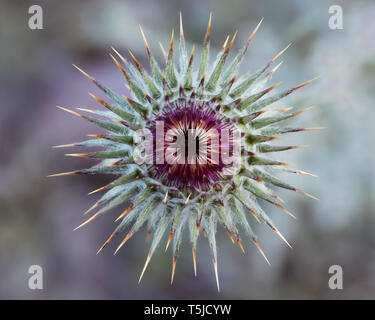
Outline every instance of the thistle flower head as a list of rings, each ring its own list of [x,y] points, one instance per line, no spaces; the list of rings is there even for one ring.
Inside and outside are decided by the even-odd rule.
[[[81,224],[79,228],[115,207],[123,207],[117,228],[99,250],[100,251],[119,234],[128,229],[116,252],[143,226],[147,225],[147,235],[154,234],[140,281],[153,254],[165,233],[169,233],[166,249],[172,241],[172,282],[185,226],[189,230],[195,273],[197,241],[201,231],[207,237],[211,250],[217,284],[219,289],[215,233],[219,223],[232,239],[243,250],[239,227],[269,263],[259,244],[248,220],[253,218],[258,222],[263,222],[276,233],[290,246],[269,217],[258,203],[258,199],[265,200],[288,214],[292,215],[282,204],[282,200],[273,190],[272,186],[288,189],[312,197],[308,194],[276,177],[273,172],[281,171],[311,175],[306,172],[289,168],[288,164],[268,158],[266,154],[301,147],[273,145],[271,141],[284,134],[319,128],[291,128],[282,126],[283,121],[304,112],[287,109],[267,111],[266,107],[308,84],[311,80],[275,94],[269,93],[280,84],[267,84],[280,64],[272,66],[288,46],[278,53],[256,72],[238,77],[239,66],[262,21],[256,27],[232,61],[226,61],[237,35],[226,39],[213,64],[209,64],[209,49],[211,26],[211,15],[204,39],[202,51],[197,68],[193,67],[195,55],[194,46],[188,55],[180,15],[180,37],[178,51],[178,64],[175,57],[173,31],[168,51],[165,55],[165,67],[161,68],[153,55],[142,29],[141,33],[146,47],[151,72],[146,71],[130,51],[131,63],[114,49],[111,57],[124,76],[130,92],[130,96],[120,96],[77,67],[80,71],[108,96],[109,102],[90,94],[105,110],[80,109],[84,114],[64,108],[60,108],[106,129],[107,134],[91,135],[89,140],[57,147],[83,146],[90,147],[103,147],[102,151],[66,155],[102,159],[93,167],[55,175],[92,174],[112,174],[118,176],[113,182],[92,192],[105,191],[103,195],[86,213],[97,210],[91,217]]]

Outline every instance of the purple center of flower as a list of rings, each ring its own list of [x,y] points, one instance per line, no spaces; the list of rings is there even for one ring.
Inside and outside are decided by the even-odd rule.
[[[169,104],[155,120],[150,128],[153,136],[153,174],[166,185],[176,187],[191,192],[195,190],[207,190],[226,177],[224,170],[231,166],[225,162],[225,156],[230,156],[233,149],[233,126],[224,116],[220,115],[210,103],[189,103],[184,100],[180,100]]]

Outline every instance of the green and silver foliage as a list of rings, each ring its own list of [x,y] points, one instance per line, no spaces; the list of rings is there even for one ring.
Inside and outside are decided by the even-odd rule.
[[[312,175],[304,171],[292,169],[285,163],[269,159],[266,154],[300,147],[272,145],[270,141],[284,134],[320,128],[294,128],[281,126],[284,120],[294,117],[306,110],[296,111],[290,109],[266,110],[267,107],[309,83],[314,79],[275,94],[268,95],[278,84],[267,86],[268,81],[280,65],[272,66],[289,46],[280,52],[256,72],[237,77],[240,64],[263,19],[259,23],[231,62],[226,61],[236,36],[226,39],[213,64],[209,65],[211,19],[210,15],[198,68],[193,68],[194,46],[188,56],[185,43],[181,17],[180,26],[179,56],[177,66],[175,60],[173,31],[168,53],[162,48],[165,58],[165,69],[161,68],[152,53],[142,30],[142,34],[150,64],[151,74],[147,72],[130,52],[134,64],[130,63],[113,48],[115,55],[109,54],[125,77],[131,97],[120,96],[77,67],[80,71],[108,96],[111,102],[106,102],[91,94],[106,110],[77,109],[102,118],[89,116],[64,108],[60,108],[104,128],[109,133],[102,135],[89,135],[92,139],[59,147],[81,146],[90,147],[103,147],[105,151],[65,155],[102,159],[94,167],[53,175],[58,176],[81,174],[110,174],[118,176],[113,182],[90,193],[107,191],[86,213],[99,209],[96,213],[75,229],[81,227],[117,206],[127,204],[127,208],[117,219],[119,225],[98,252],[102,250],[115,236],[129,228],[126,235],[117,248],[116,253],[132,235],[146,224],[148,234],[153,236],[146,262],[140,277],[140,281],[151,258],[165,233],[169,233],[166,249],[172,240],[173,261],[172,266],[172,281],[185,226],[189,231],[192,248],[195,275],[197,242],[200,232],[207,237],[212,253],[212,257],[218,290],[217,253],[215,236],[218,224],[222,225],[229,237],[243,249],[240,236],[240,229],[269,263],[257,240],[248,220],[249,212],[257,223],[264,223],[276,233],[290,246],[269,217],[258,203],[258,199],[265,200],[292,216],[290,212],[281,205],[282,199],[275,194],[272,186],[288,189],[315,198],[276,177],[273,172],[281,171],[299,174]],[[196,190],[191,193],[163,183],[150,173],[151,165],[138,165],[133,158],[133,134],[138,129],[147,127],[165,107],[178,99],[195,99],[210,109],[210,101],[220,115],[230,120],[242,133],[241,169],[238,174],[217,182],[208,190]]]

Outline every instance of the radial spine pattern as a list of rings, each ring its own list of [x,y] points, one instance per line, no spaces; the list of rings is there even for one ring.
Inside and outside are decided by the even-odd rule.
[[[110,174],[118,176],[114,181],[90,193],[105,191],[104,195],[85,213],[99,210],[75,229],[81,227],[117,206],[128,205],[117,219],[119,225],[99,249],[98,253],[119,234],[129,228],[116,252],[143,226],[147,225],[147,234],[153,236],[145,264],[140,277],[139,282],[164,234],[169,233],[166,248],[172,243],[172,283],[183,234],[185,227],[189,230],[195,275],[197,243],[200,232],[207,237],[211,249],[216,281],[219,290],[216,242],[215,236],[218,223],[226,231],[233,243],[237,243],[243,252],[240,231],[253,243],[265,259],[269,263],[248,221],[248,217],[271,228],[286,244],[290,246],[269,217],[258,203],[258,198],[267,201],[291,216],[294,216],[282,205],[283,201],[270,186],[274,186],[291,190],[310,197],[314,197],[276,177],[273,172],[281,171],[306,175],[313,175],[303,171],[291,169],[287,163],[268,159],[267,154],[301,147],[273,145],[271,141],[285,134],[320,128],[293,128],[280,126],[284,120],[297,116],[307,109],[296,111],[289,109],[269,110],[265,108],[314,80],[314,79],[275,94],[269,93],[280,84],[266,85],[281,63],[273,65],[289,46],[278,53],[256,72],[238,77],[239,66],[263,19],[259,23],[231,62],[226,62],[236,36],[227,37],[213,64],[209,67],[209,56],[211,21],[210,16],[198,68],[194,70],[194,46],[187,54],[181,16],[178,67],[175,62],[173,30],[168,53],[162,48],[165,58],[165,69],[161,68],[152,53],[142,29],[142,34],[150,64],[151,73],[147,72],[129,50],[132,64],[113,48],[111,57],[126,79],[130,97],[118,95],[76,66],[80,71],[108,96],[110,103],[90,94],[106,111],[77,108],[85,114],[59,107],[64,110],[89,121],[106,130],[106,134],[89,135],[90,140],[56,147],[84,146],[89,147],[104,147],[103,151],[84,153],[65,154],[69,156],[96,158],[102,161],[90,168],[52,175],[57,176],[85,174]],[[187,137],[190,133],[198,151],[192,163],[156,163],[157,151],[162,152],[176,141],[165,136],[162,147],[158,147],[155,130],[157,121],[164,123],[164,133],[168,129],[178,135]],[[212,138],[211,132],[216,131],[221,142],[223,138],[221,132],[225,129],[240,131],[240,159],[238,171],[230,171],[230,166],[220,159],[214,164],[209,157],[224,150],[211,141],[207,153],[202,152],[198,139],[208,136]],[[151,163],[138,163],[135,153],[135,132],[147,128],[151,134],[151,143],[154,148],[151,157]],[[228,153],[232,153],[238,142],[229,138]],[[189,161],[189,156],[183,153],[182,158]]]

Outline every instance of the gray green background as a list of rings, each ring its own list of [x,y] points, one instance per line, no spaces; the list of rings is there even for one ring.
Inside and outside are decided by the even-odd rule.
[[[225,299],[318,299],[375,298],[374,168],[375,24],[375,1],[247,1],[243,0],[129,1],[110,0],[102,1],[0,1],[0,6],[0,256],[0,298],[5,299]],[[122,93],[127,93],[122,76],[107,54],[113,45],[126,56],[130,48],[146,66],[146,55],[138,26],[142,25],[154,53],[162,61],[159,40],[167,47],[171,29],[178,29],[178,13],[182,10],[185,32],[189,50],[192,43],[202,43],[209,13],[213,12],[212,53],[220,46],[227,35],[239,31],[234,50],[240,48],[261,17],[266,18],[249,49],[241,68],[242,72],[255,71],[290,42],[294,42],[282,58],[283,64],[274,76],[272,83],[283,81],[283,89],[320,75],[319,80],[279,103],[281,107],[315,107],[297,120],[298,126],[326,126],[326,131],[302,133],[283,139],[282,143],[308,144],[311,148],[283,153],[281,159],[295,164],[297,168],[317,174],[319,178],[289,175],[289,181],[321,199],[317,201],[283,190],[278,191],[298,220],[292,219],[274,207],[265,206],[275,223],[293,246],[291,251],[268,227],[253,224],[272,266],[268,266],[251,243],[244,238],[245,256],[229,239],[223,230],[219,228],[218,255],[221,294],[217,293],[214,275],[207,242],[201,237],[198,248],[198,275],[194,278],[190,244],[186,233],[177,267],[174,285],[170,285],[172,256],[161,248],[157,251],[140,285],[137,281],[148,251],[143,228],[114,256],[115,243],[107,247],[99,256],[95,253],[115,227],[114,220],[123,208],[116,209],[78,231],[71,230],[83,221],[82,213],[96,201],[98,195],[87,196],[88,192],[109,182],[110,177],[82,176],[47,179],[48,174],[82,168],[95,162],[88,160],[63,157],[64,151],[50,146],[83,140],[85,134],[99,132],[96,127],[57,109],[56,105],[67,107],[97,107],[87,92],[100,95],[96,88],[72,67],[73,62],[104,83]],[[44,290],[30,290],[27,285],[29,265],[40,264],[44,271]],[[28,7],[37,3],[44,8],[44,30],[28,29]],[[328,26],[328,7],[333,4],[341,5],[344,12],[344,30],[331,30]],[[337,264],[344,269],[344,289],[332,291],[328,286],[328,267]]]

